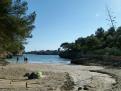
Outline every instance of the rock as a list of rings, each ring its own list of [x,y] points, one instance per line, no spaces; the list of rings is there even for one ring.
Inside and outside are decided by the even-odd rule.
[[[78,91],[82,90],[82,87],[80,87],[79,86]]]
[[[85,84],[83,89],[85,90],[89,90],[88,86],[86,85]]]

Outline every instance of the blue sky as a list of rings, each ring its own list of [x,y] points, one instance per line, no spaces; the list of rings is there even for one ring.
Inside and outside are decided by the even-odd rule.
[[[37,50],[58,49],[61,43],[66,42],[72,42],[79,37],[84,37],[94,33],[95,32],[97,28],[102,27],[105,29],[106,29],[111,25],[108,25],[109,22],[105,20],[108,18],[106,8],[105,10],[105,5],[108,5],[111,11],[112,15],[116,16],[116,25],[119,26],[121,25],[121,0],[28,0],[29,8],[29,12],[36,11],[37,15],[35,23],[36,28],[33,30],[32,35],[33,33],[33,37],[32,39],[28,39],[28,44],[25,46],[27,51]]]

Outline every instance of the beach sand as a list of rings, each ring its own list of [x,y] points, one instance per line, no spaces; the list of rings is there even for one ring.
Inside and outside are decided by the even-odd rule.
[[[73,65],[55,64],[11,64],[4,66],[0,66],[0,91],[67,91],[67,90],[62,89],[63,84],[64,86],[65,81],[65,77],[66,73],[69,73],[69,76],[72,77],[75,84],[74,87],[75,88],[68,91],[113,91],[114,90],[111,90],[113,86],[116,82],[116,80],[111,76],[107,74],[96,72],[92,72],[89,70],[101,70],[105,71],[106,70],[102,67],[98,66],[91,66]],[[37,71],[42,71],[44,76],[45,77],[43,77],[39,79],[32,80],[28,80],[24,75],[29,72],[39,72]]]

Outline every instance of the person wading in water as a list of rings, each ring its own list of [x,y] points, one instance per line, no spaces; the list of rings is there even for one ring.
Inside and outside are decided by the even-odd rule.
[[[28,58],[26,57],[24,57],[24,62],[27,63],[28,63]]]

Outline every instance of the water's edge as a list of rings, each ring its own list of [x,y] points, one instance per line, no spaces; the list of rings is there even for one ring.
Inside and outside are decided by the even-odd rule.
[[[29,54],[23,54],[23,56],[18,56],[14,56],[14,57],[10,59],[7,59],[5,60],[11,63],[20,63],[24,63],[24,57],[27,57],[28,59],[28,63],[45,63],[58,64],[70,64],[70,60],[68,59],[61,58],[57,55],[43,55]],[[17,61],[17,57],[18,57],[18,62]]]

